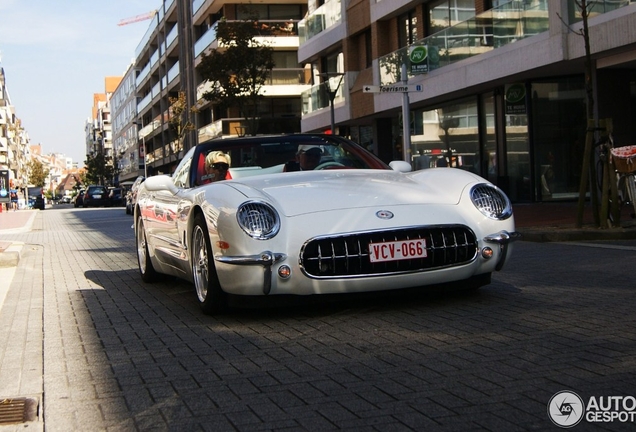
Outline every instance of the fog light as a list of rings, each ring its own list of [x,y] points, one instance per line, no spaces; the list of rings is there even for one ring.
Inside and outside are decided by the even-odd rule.
[[[290,267],[286,265],[283,265],[278,268],[278,274],[280,278],[284,279],[288,279],[291,275],[291,269]]]
[[[489,247],[484,247],[481,253],[483,258],[488,259],[492,258],[493,256],[493,249],[492,249]]]

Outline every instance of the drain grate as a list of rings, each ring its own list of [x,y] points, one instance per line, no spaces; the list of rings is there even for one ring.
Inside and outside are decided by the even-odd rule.
[[[34,421],[37,419],[37,400],[30,398],[20,397],[18,398],[14,398],[0,399],[0,425],[19,423]]]

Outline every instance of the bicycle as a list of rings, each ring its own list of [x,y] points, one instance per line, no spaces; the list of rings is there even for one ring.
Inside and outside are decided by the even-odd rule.
[[[619,199],[625,204],[631,204],[635,211],[629,215],[634,219],[636,216],[636,145],[631,146],[613,147],[610,148],[611,158],[616,172],[617,180],[617,185],[619,193]]]

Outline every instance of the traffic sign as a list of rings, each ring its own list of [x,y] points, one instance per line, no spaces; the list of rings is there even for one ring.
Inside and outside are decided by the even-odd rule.
[[[367,85],[363,87],[363,93],[395,93],[418,92],[422,92],[423,88],[421,84],[415,85],[393,85],[387,86]]]

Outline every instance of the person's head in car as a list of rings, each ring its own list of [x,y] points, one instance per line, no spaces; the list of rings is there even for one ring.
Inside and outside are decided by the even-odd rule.
[[[300,145],[296,155],[296,159],[299,165],[299,170],[312,170],[316,168],[320,163],[323,152],[322,148],[317,145],[310,145]]]
[[[206,171],[206,179],[208,182],[212,182],[226,179],[229,168],[231,165],[231,156],[221,151],[214,151],[209,153],[206,157],[205,167]]]

